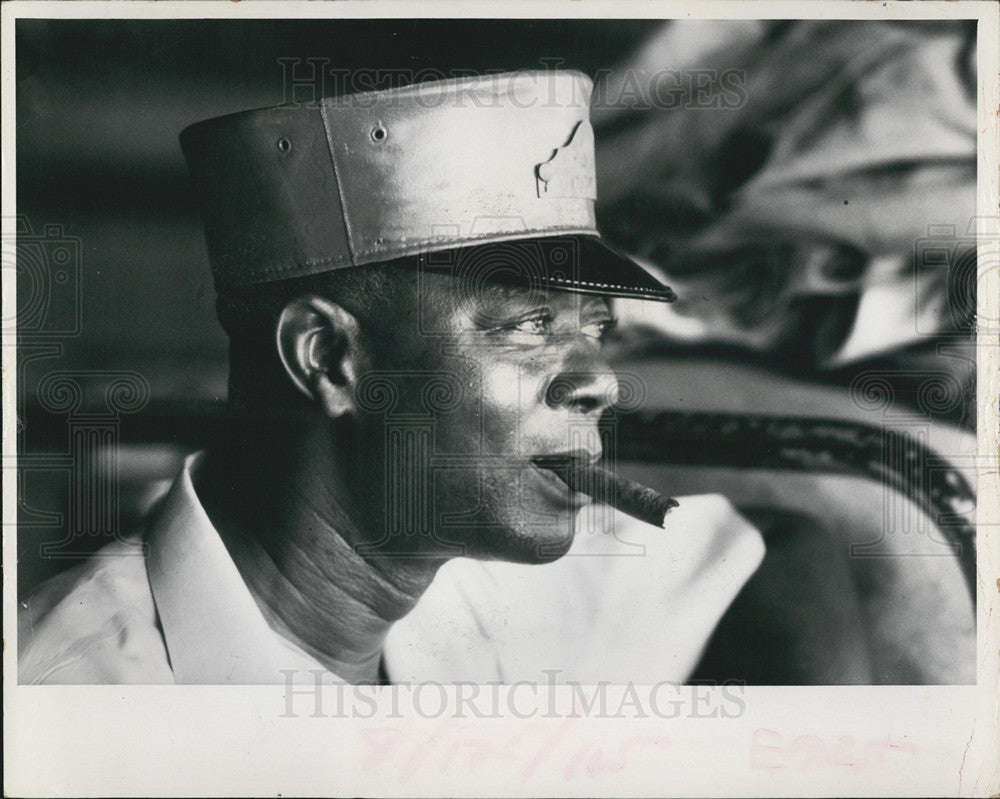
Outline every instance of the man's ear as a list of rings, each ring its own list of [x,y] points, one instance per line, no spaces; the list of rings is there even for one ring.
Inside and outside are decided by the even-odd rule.
[[[353,315],[336,303],[317,295],[305,295],[287,303],[281,314],[276,328],[277,348],[286,372],[297,388],[309,398],[319,404],[327,416],[338,417],[356,411],[355,390],[366,355],[361,346],[358,322]]]

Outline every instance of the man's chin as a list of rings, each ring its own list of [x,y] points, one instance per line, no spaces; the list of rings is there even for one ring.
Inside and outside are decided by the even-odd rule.
[[[542,502],[535,492],[509,496],[487,491],[485,501],[481,498],[479,511],[469,527],[457,521],[448,529],[439,530],[439,539],[454,551],[456,547],[461,550],[461,556],[485,560],[496,560],[530,564],[543,564],[559,559],[569,551],[575,536],[579,508],[563,496]]]
[[[571,547],[573,542],[573,536],[571,535],[561,541],[537,545],[534,551],[534,558],[528,562],[535,564],[543,564],[555,561],[567,554]]]
[[[491,540],[481,553],[473,556],[483,559],[498,560],[518,563],[539,565],[552,562],[564,556],[571,548],[575,534],[575,519],[566,519],[563,524],[527,525]]]

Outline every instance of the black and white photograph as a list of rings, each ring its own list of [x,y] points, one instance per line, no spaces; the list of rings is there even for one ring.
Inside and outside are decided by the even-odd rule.
[[[19,737],[17,795],[282,795],[658,795],[720,792],[725,773],[677,782],[667,772],[688,762],[730,764],[733,794],[862,795],[869,785],[907,795],[988,795],[999,790],[995,710],[997,654],[996,602],[998,287],[996,7],[983,2],[810,4],[694,14],[681,7],[553,3],[519,14],[445,3],[419,18],[399,4],[293,3],[245,3],[4,4],[4,388],[5,738]],[[345,737],[343,782],[319,769],[240,767],[230,784],[211,765],[230,725],[269,736]],[[83,767],[79,783],[39,767],[83,728],[75,702],[118,705],[93,723],[118,732],[105,783]],[[190,774],[142,773],[140,741],[174,725],[207,742]],[[254,763],[253,748],[232,741],[217,763]]]

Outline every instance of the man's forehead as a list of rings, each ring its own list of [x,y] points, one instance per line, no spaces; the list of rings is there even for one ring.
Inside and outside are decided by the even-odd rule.
[[[519,305],[535,305],[540,304],[562,308],[607,308],[609,299],[602,295],[584,294],[543,286],[522,286],[497,283],[483,286],[470,298],[474,302]]]

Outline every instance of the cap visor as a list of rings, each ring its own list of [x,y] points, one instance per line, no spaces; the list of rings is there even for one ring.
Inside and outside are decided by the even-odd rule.
[[[574,234],[565,236],[508,240],[423,254],[420,259],[422,267],[437,270],[450,270],[477,283],[484,281],[546,288],[611,297],[618,297],[670,302],[676,299],[675,293],[634,260],[593,235]]]
[[[575,290],[612,296],[653,300],[663,302],[673,302],[678,298],[673,290],[661,282],[642,266],[627,255],[595,236],[579,236],[575,239],[580,243],[580,270],[578,287],[567,286],[567,290]]]

